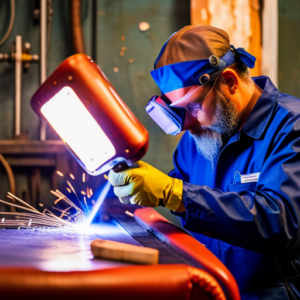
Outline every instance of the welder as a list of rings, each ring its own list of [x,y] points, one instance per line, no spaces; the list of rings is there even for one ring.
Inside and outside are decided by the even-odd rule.
[[[264,76],[251,78],[249,68],[254,68],[255,58],[243,49],[230,44],[228,34],[223,30],[209,26],[198,25],[185,27],[172,35],[163,47],[156,60],[151,75],[161,91],[161,96],[152,97],[146,108],[149,115],[165,132],[174,135],[186,130],[182,137],[173,157],[175,169],[166,175],[141,160],[128,169],[118,173],[110,170],[109,179],[121,202],[155,207],[160,205],[170,209],[172,213],[180,217],[185,228],[219,258],[230,270],[238,282],[242,299],[300,299],[299,221],[300,187],[300,100],[292,96],[280,93],[268,77]]]

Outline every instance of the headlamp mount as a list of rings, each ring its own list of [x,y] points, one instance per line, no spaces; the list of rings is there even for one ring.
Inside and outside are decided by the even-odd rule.
[[[165,49],[167,42],[163,47],[154,65],[154,70],[150,72],[152,77],[160,89],[163,96],[155,98],[151,98],[146,109],[151,118],[168,134],[178,134],[179,132],[189,128],[188,126],[192,124],[192,120],[187,126],[186,121],[188,112],[182,108],[189,101],[188,99],[191,94],[185,94],[185,88],[194,87],[200,88],[216,79],[222,73],[224,69],[234,64],[239,59],[250,68],[254,67],[256,58],[247,52],[242,48],[236,48],[230,44],[230,49],[220,58],[213,54],[208,58],[189,61],[184,61],[163,66],[164,67],[156,68],[157,63]],[[183,115],[178,113],[178,107],[182,111],[185,113]],[[166,95],[169,101],[164,100],[164,95]]]

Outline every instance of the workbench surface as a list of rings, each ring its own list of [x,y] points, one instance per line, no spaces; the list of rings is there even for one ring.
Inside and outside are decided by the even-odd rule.
[[[0,230],[0,266],[5,267],[32,267],[47,271],[65,271],[88,270],[111,268],[130,265],[128,263],[99,259],[94,259],[90,250],[90,245],[91,241],[97,238],[114,241],[135,245],[141,245],[158,249],[160,252],[159,264],[168,264],[189,263],[181,256],[170,249],[139,225],[134,218],[125,214],[126,210],[134,211],[137,207],[127,206],[121,204],[116,200],[109,200],[110,205],[104,205],[101,211],[101,220],[94,224],[86,231],[73,230],[61,228],[10,229]]]

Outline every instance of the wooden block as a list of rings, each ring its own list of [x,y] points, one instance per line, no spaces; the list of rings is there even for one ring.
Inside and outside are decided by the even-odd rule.
[[[91,250],[94,257],[114,260],[130,262],[142,264],[158,264],[159,251],[155,249],[146,247],[138,246],[122,243],[98,239],[95,239],[91,244]]]

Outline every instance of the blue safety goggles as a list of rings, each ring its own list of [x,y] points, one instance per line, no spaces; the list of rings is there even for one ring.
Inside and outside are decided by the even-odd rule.
[[[192,92],[187,88],[197,86],[200,88],[218,77],[224,69],[232,65],[237,62],[237,58],[239,59],[250,68],[254,67],[256,58],[241,48],[236,49],[231,45],[230,49],[223,57],[219,58],[213,55],[206,59],[181,62],[168,65],[162,67],[151,71],[151,75],[161,91],[162,96],[153,96],[146,107],[146,110],[149,115],[167,134],[176,135],[182,131],[190,128],[196,121],[183,106],[182,108],[182,103],[188,103],[198,88]],[[154,69],[166,46],[167,42],[162,49],[158,57],[155,62]],[[185,93],[188,89],[189,93]]]

